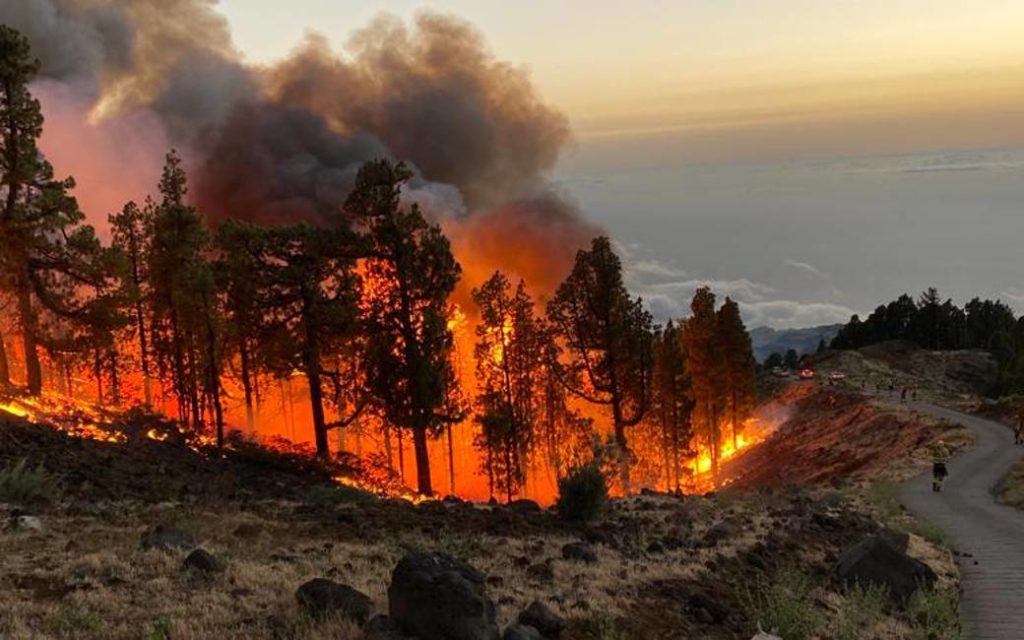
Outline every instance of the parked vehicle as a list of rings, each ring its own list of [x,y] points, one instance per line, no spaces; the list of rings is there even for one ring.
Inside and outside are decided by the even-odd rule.
[[[772,376],[780,378],[787,378],[792,374],[788,369],[781,367],[773,367],[770,372]]]
[[[799,376],[801,380],[813,380],[816,376],[816,372],[812,369],[808,368],[804,368],[799,372]]]
[[[846,379],[846,373],[839,371],[831,372],[829,377],[832,382],[838,382]]]

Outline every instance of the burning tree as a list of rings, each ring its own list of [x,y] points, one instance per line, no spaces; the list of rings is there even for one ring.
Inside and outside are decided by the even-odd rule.
[[[212,404],[219,445],[223,443],[223,411],[221,403],[220,378],[219,312],[212,269],[209,260],[210,236],[197,210],[186,203],[187,179],[179,157],[172,151],[167,157],[160,184],[161,199],[154,211],[148,269],[154,354],[163,371],[169,370],[178,404],[179,419],[199,429],[203,428],[206,400]]]
[[[654,348],[654,366],[652,404],[652,412],[660,431],[666,486],[676,491],[681,491],[681,473],[684,460],[692,456],[690,445],[693,434],[691,419],[694,405],[691,395],[691,379],[686,367],[686,355],[683,348],[682,331],[670,320],[663,329],[657,333]]]
[[[486,465],[492,497],[495,487],[503,490],[509,502],[525,485],[527,470],[527,458],[533,446],[537,423],[541,413],[538,373],[544,365],[546,336],[541,320],[535,316],[534,305],[521,279],[513,292],[511,284],[503,274],[497,272],[471,295],[482,313],[476,332],[478,340],[475,349],[479,389],[477,422],[482,426],[479,443],[486,453]]]
[[[139,362],[143,379],[144,401],[147,406],[153,406],[151,360],[147,306],[148,282],[148,265],[155,204],[148,198],[145,207],[141,208],[134,202],[128,202],[120,212],[109,217],[112,239],[112,246],[123,254],[127,267],[122,287],[134,324],[134,332],[139,351]]]
[[[691,393],[694,403],[693,415],[697,433],[704,444],[711,462],[712,475],[716,478],[721,454],[721,442],[720,419],[723,408],[723,374],[717,330],[717,321],[715,307],[715,296],[708,287],[701,287],[696,292],[691,304],[691,317],[685,321],[682,331],[682,338],[686,359],[686,367],[691,377]]]
[[[428,224],[415,203],[405,208],[400,203],[400,187],[412,176],[403,163],[369,162],[359,172],[354,189],[347,200],[346,209],[365,230],[368,244],[365,272],[367,290],[364,299],[364,317],[367,340],[367,385],[383,415],[393,426],[412,432],[417,468],[418,491],[424,495],[433,495],[427,439],[439,434],[444,425],[461,420],[465,413],[460,407],[451,407],[456,378],[452,360],[453,334],[448,322],[449,298],[460,276],[461,270],[452,253],[447,239],[438,226]]]
[[[82,224],[84,217],[70,191],[75,186],[74,179],[55,180],[52,168],[39,151],[36,143],[42,132],[43,119],[38,101],[30,94],[28,86],[40,66],[32,57],[26,39],[9,27],[0,25],[0,203],[0,237],[4,240],[0,255],[0,287],[15,303],[18,324],[21,334],[28,392],[39,396],[43,386],[40,347],[55,353],[78,353],[89,348],[87,342],[115,325],[114,308],[106,297],[114,281],[112,255],[101,246],[92,227]]]
[[[345,426],[358,416],[358,412],[329,423],[326,418],[324,406],[324,383],[331,378],[339,385],[344,374],[331,366],[335,355],[355,340],[359,294],[358,278],[355,273],[356,237],[346,228],[322,229],[303,224],[265,228],[234,222],[227,225],[220,235],[225,251],[245,253],[254,269],[248,276],[236,271],[236,277],[247,278],[256,284],[251,292],[243,291],[240,282],[229,285],[229,299],[234,297],[237,324],[247,318],[261,328],[264,339],[255,342],[264,352],[264,359],[283,376],[297,369],[302,372],[308,382],[317,456],[330,458],[328,430]],[[252,315],[244,296],[253,295],[254,307],[261,311],[261,316]],[[354,375],[345,382],[354,383]],[[244,333],[253,334],[250,326]]]
[[[610,240],[604,236],[593,239],[590,251],[581,250],[577,255],[574,267],[548,306],[548,316],[566,347],[569,374],[564,380],[572,393],[588,402],[610,407],[615,440],[619,450],[623,489],[628,492],[630,458],[626,430],[642,420],[649,406],[652,368],[652,317],[644,308],[641,300],[630,296],[623,283],[621,262],[612,249]]]
[[[742,423],[750,414],[756,402],[754,360],[752,342],[743,322],[738,305],[728,296],[716,315],[717,332],[723,377],[722,381],[726,395],[726,406],[729,416],[733,449],[739,449],[738,436]]]

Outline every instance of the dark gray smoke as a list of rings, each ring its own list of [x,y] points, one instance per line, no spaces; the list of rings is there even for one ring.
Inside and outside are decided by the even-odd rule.
[[[585,237],[594,232],[563,199],[547,197],[548,175],[569,137],[566,119],[542,101],[524,71],[494,58],[475,29],[459,19],[423,12],[409,26],[394,17],[381,17],[355,34],[340,54],[321,36],[310,37],[289,58],[267,69],[246,65],[233,46],[228,26],[212,0],[4,0],[0,5],[0,21],[25,32],[42,63],[42,75],[88,93],[104,114],[145,111],[156,115],[173,144],[185,153],[193,178],[193,197],[202,210],[217,220],[230,216],[270,223],[300,219],[324,221],[336,213],[363,161],[385,156],[410,162],[417,172],[416,197],[444,196],[431,201],[479,212],[543,244],[545,238]],[[547,225],[558,233],[527,233],[526,229]],[[572,254],[576,246],[557,247]]]

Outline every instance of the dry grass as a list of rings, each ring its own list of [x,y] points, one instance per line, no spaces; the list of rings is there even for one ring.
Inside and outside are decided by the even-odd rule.
[[[72,638],[229,640],[268,637],[344,639],[360,637],[353,625],[340,620],[311,621],[299,607],[293,594],[300,584],[315,577],[325,577],[354,586],[371,597],[377,610],[386,611],[386,593],[391,571],[407,548],[443,549],[461,557],[489,576],[489,593],[498,605],[503,627],[533,600],[542,600],[567,617],[588,617],[600,612],[611,620],[623,615],[641,596],[640,587],[653,580],[694,579],[710,559],[735,556],[763,533],[763,519],[754,517],[738,538],[716,549],[667,551],[651,563],[598,544],[599,562],[592,565],[562,560],[560,547],[579,538],[566,534],[540,537],[464,536],[448,529],[431,536],[420,532],[399,532],[394,540],[336,541],[328,533],[315,534],[316,527],[277,522],[250,511],[193,511],[174,504],[151,505],[112,504],[103,518],[44,514],[45,531],[0,531],[4,576],[0,581],[0,600],[10,604],[0,609],[0,637],[12,640],[47,637]],[[226,562],[225,572],[208,577],[181,570],[186,552],[143,551],[139,545],[141,533],[157,522],[172,522],[197,535],[201,546]],[[549,583],[531,580],[522,567],[525,558],[532,563],[550,562],[555,579]],[[253,538],[234,535],[240,524],[260,529]],[[618,508],[629,511],[648,500],[639,498]],[[694,533],[701,536],[713,517]]]
[[[1014,465],[1014,466],[1003,480],[999,484],[996,489],[996,495],[999,500],[1005,504],[1018,508],[1024,509],[1024,459]]]

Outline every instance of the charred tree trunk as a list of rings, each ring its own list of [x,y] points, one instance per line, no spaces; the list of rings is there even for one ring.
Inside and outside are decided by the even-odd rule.
[[[120,378],[118,370],[119,363],[118,352],[116,348],[112,348],[109,353],[111,389],[111,393],[113,404],[117,405],[121,405],[121,397]]]
[[[494,465],[494,459],[493,446],[488,442],[487,449],[487,459],[486,463],[488,475],[489,498],[493,500],[495,499],[495,488]]]
[[[455,471],[454,458],[453,435],[451,423],[446,425],[448,456],[449,488],[450,495],[455,495]]]
[[[9,362],[3,333],[0,331],[0,391],[10,388],[11,384]]]
[[[26,383],[29,396],[39,396],[42,391],[42,369],[38,351],[38,342],[36,332],[36,320],[31,298],[31,287],[28,274],[28,267],[24,266],[18,285],[18,313],[22,331],[23,347],[26,371]]]
[[[97,403],[100,407],[104,406],[103,370],[103,363],[102,352],[100,348],[96,348],[94,351],[94,373],[97,390]]]
[[[383,426],[384,438],[384,445],[388,469],[393,473],[395,472],[393,456],[393,449],[391,432],[391,428],[387,426]]]
[[[217,448],[223,448],[224,442],[224,420],[220,389],[220,377],[218,363],[216,332],[213,323],[213,311],[210,307],[208,293],[204,290],[203,294],[204,312],[206,319],[207,365],[207,384],[212,400],[217,442]]]
[[[152,405],[153,401],[152,386],[152,378],[150,370],[148,336],[146,330],[143,305],[141,301],[137,301],[135,305],[136,326],[137,328],[140,351],[140,362],[143,378],[144,399],[147,407]]]
[[[253,386],[251,378],[251,371],[250,356],[247,341],[242,337],[239,346],[242,384],[244,393],[244,400],[246,411],[246,425],[249,432],[254,431],[255,427],[254,396]]]
[[[397,428],[396,430],[398,449],[399,475],[403,485],[405,482],[405,473],[404,450],[403,428]]]
[[[423,425],[418,425],[413,427],[413,437],[414,447],[417,469],[417,489],[420,494],[428,497],[433,496],[427,437],[427,428]]]
[[[738,450],[738,431],[737,427],[738,415],[738,392],[733,388],[730,395],[731,409],[732,439],[734,451]]]

